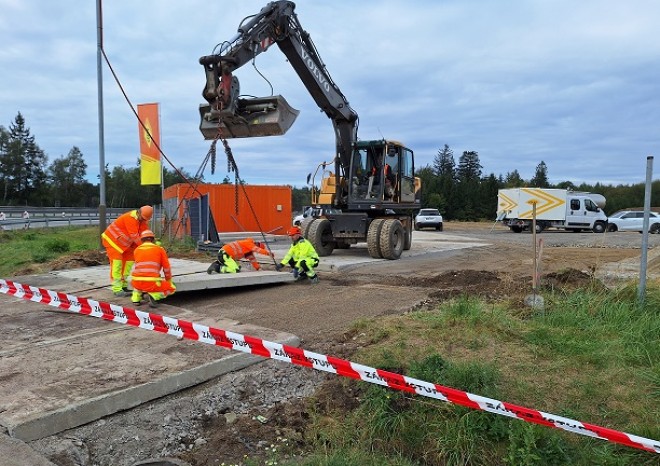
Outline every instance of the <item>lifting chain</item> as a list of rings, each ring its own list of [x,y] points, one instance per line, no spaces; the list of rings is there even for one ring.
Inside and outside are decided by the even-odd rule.
[[[238,165],[236,165],[236,161],[227,141],[227,139],[223,138],[219,127],[218,129],[218,136],[213,141],[213,152],[211,156],[211,173],[213,173],[213,168],[215,165],[215,143],[220,139],[225,150],[225,154],[227,157],[227,173],[234,173],[234,213],[238,214],[238,189],[242,180],[238,172]]]
[[[266,245],[267,248],[270,252],[270,247],[267,240],[255,211],[245,189],[243,182],[240,177],[238,168],[231,149],[226,139],[223,137],[219,127],[218,133],[212,144],[210,151],[211,152],[212,160],[215,160],[216,150],[216,144],[218,140],[221,140],[227,157],[227,171],[235,174],[234,192],[235,196],[235,212],[237,216],[239,212],[239,189],[243,189],[247,205],[252,213],[262,237],[263,241]],[[273,262],[275,263],[274,255],[273,257]]]

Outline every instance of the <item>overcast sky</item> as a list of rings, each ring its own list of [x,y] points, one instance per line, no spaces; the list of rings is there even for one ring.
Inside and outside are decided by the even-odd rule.
[[[417,168],[430,164],[445,143],[453,150],[456,163],[464,150],[478,151],[484,174],[505,175],[515,169],[528,180],[541,160],[547,164],[550,182],[626,184],[644,182],[647,155],[660,156],[660,2],[656,0],[553,0],[323,1],[299,0],[295,8],[303,28],[309,32],[329,72],[360,117],[360,139],[397,139],[415,151]],[[80,148],[88,165],[88,178],[96,183],[99,166],[96,2],[92,0],[0,0],[0,125],[8,128],[19,111],[50,161],[67,154],[74,145]],[[175,166],[197,173],[211,145],[200,134],[198,108],[205,79],[198,57],[210,54],[216,44],[233,37],[242,18],[256,13],[268,2],[250,0],[234,1],[106,0],[103,4],[104,49],[132,104],[159,102],[163,151]],[[250,184],[289,184],[301,187],[319,162],[333,158],[335,143],[331,121],[321,113],[277,46],[256,58],[256,66],[268,82],[249,64],[236,71],[243,94],[270,96],[270,85],[302,113],[285,136],[229,140],[242,177]],[[105,163],[134,167],[139,156],[137,121],[104,62]],[[220,182],[227,174],[225,158],[220,154],[214,176],[208,167],[204,173],[207,182]]]

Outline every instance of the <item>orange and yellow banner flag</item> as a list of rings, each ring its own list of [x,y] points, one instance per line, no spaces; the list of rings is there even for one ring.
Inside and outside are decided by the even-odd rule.
[[[159,120],[159,103],[150,103],[148,104],[138,104],[138,116],[142,123],[138,122],[140,148],[141,185],[161,185],[161,170]]]

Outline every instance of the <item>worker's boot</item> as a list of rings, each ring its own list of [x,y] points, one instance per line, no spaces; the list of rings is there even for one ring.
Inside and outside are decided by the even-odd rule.
[[[158,306],[158,301],[149,294],[148,296],[149,302],[149,307],[153,308],[157,308]]]
[[[220,273],[220,265],[218,261],[215,261],[208,267],[207,272],[208,274],[212,274],[215,270],[216,273]]]
[[[131,298],[131,302],[136,306],[141,304],[142,293],[141,292],[137,290],[133,290]]]
[[[309,277],[310,279],[310,283],[313,284],[318,284],[319,282],[318,274],[317,276],[316,273],[313,277]]]

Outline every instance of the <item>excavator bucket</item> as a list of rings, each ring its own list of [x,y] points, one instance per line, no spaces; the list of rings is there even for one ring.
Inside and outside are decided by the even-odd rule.
[[[200,130],[206,140],[213,140],[218,137],[229,138],[239,138],[284,135],[298,117],[299,111],[291,107],[281,95],[274,96],[245,99],[237,99],[236,110],[233,112],[225,110],[215,110],[209,105],[200,105],[200,113],[201,119]]]

